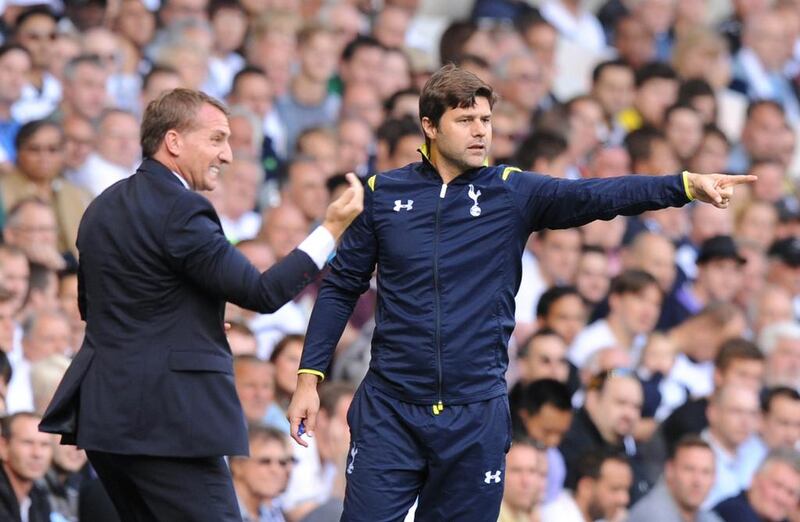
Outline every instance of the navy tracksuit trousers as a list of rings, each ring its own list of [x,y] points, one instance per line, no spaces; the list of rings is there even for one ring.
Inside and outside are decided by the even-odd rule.
[[[390,397],[370,384],[362,382],[348,411],[348,421],[351,433],[351,447],[346,469],[347,482],[342,522],[377,522],[402,521],[415,500],[419,497],[415,520],[425,522],[497,522],[504,487],[505,455],[511,444],[511,422],[507,396],[503,395],[484,401],[461,405],[446,405],[439,415],[434,415],[432,405],[406,403]]]

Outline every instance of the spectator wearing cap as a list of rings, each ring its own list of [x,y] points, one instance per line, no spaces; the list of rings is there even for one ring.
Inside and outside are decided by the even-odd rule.
[[[741,255],[736,244],[731,236],[722,235],[713,237],[704,241],[701,245],[697,261],[697,279],[693,282],[687,282],[677,293],[677,301],[684,311],[684,319],[699,312],[703,307],[715,302],[732,302],[743,282],[742,265],[747,261]]]
[[[795,317],[800,317],[800,236],[794,236],[778,240],[771,245],[767,253],[768,259],[767,281],[782,287],[791,293],[793,297]]]
[[[776,238],[781,239],[796,236],[800,236],[800,203],[795,199],[783,199],[776,204],[778,215],[778,223],[775,232]]]

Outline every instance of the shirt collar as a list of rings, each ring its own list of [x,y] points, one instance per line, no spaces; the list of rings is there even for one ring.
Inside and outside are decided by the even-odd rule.
[[[189,190],[190,190],[190,188],[186,180],[180,175],[176,172],[175,171],[171,171],[179,180],[184,187]]]

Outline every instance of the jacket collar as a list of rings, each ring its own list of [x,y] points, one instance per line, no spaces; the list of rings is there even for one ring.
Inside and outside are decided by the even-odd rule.
[[[186,188],[171,170],[157,160],[150,158],[145,158],[139,166],[138,171],[143,173],[152,175],[167,182],[172,183],[182,188]]]
[[[436,168],[431,161],[429,149],[427,143],[423,143],[417,150],[421,153],[423,165],[430,169],[429,173],[437,179],[440,183],[442,180]],[[477,176],[484,168],[489,167],[489,160],[486,158],[482,167],[474,168],[468,170],[464,172],[452,181],[451,184],[459,184],[474,180]]]

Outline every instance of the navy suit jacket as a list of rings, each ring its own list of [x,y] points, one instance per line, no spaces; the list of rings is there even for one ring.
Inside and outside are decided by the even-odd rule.
[[[70,366],[41,422],[40,430],[62,435],[62,441],[85,449],[131,455],[194,457],[249,454],[246,424],[234,386],[232,358],[223,327],[225,301],[264,313],[272,313],[292,298],[319,272],[315,262],[304,252],[297,249],[262,275],[224,237],[216,211],[202,195],[186,189],[172,172],[156,160],[146,159],[134,175],[110,187],[93,201],[83,216],[77,239],[79,254],[79,307],[87,328],[84,343]]]

